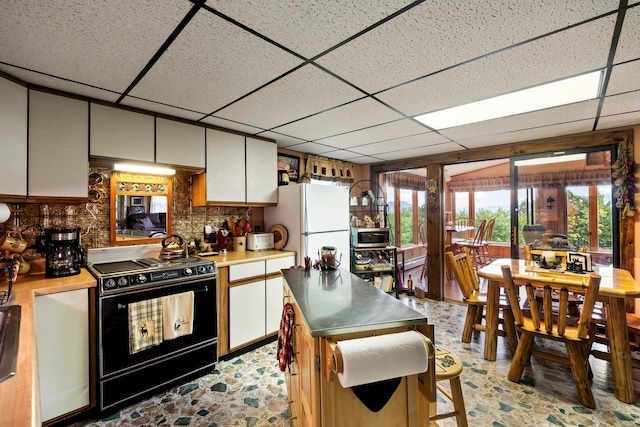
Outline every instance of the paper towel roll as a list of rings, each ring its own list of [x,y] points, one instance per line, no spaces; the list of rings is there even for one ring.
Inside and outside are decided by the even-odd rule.
[[[428,369],[428,354],[423,335],[415,331],[404,332],[356,339],[340,341],[336,344],[342,354],[343,364],[343,370],[338,375],[339,383],[346,388],[424,372]]]
[[[2,223],[6,222],[9,218],[11,214],[10,206],[5,203],[0,203],[0,223]]]

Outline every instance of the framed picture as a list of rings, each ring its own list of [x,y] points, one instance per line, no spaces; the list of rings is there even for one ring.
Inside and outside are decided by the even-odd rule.
[[[134,206],[142,206],[143,204],[143,197],[137,197],[133,196],[135,197],[131,197],[131,205]]]
[[[289,181],[298,182],[299,178],[300,168],[300,157],[278,153],[277,160],[278,158],[278,170],[282,170],[287,171],[289,177]]]

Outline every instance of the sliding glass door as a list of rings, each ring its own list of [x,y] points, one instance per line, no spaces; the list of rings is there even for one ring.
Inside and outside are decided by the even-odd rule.
[[[591,253],[593,262],[604,265],[619,265],[619,241],[613,237],[618,235],[618,222],[612,192],[611,164],[616,160],[614,146],[608,146],[511,158],[511,258],[520,258],[523,253],[523,245],[530,245],[532,249],[564,251],[583,251]]]

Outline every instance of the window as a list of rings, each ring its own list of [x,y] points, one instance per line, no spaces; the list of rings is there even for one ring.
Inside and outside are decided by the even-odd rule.
[[[384,174],[382,178],[385,183],[385,187],[388,207],[388,226],[391,230],[394,245],[401,247],[407,245],[420,245],[419,228],[420,223],[426,219],[426,178],[422,173],[418,174],[403,172]]]
[[[474,223],[478,224],[483,220],[489,221],[492,217],[495,221],[491,239],[492,242],[500,242],[509,243],[511,238],[510,229],[510,190],[498,190],[496,191],[478,191],[473,193],[475,210],[474,215]]]

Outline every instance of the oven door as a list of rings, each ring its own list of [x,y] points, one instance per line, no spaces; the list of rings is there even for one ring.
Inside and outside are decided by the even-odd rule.
[[[216,279],[211,277],[204,279],[198,279],[190,281],[181,280],[177,283],[159,285],[157,288],[146,289],[108,296],[99,297],[99,372],[101,378],[113,375],[126,370],[130,370],[147,366],[157,360],[165,359],[172,356],[206,344],[217,344]],[[165,340],[161,343],[130,355],[129,345],[128,308],[131,303],[194,290],[194,306],[193,333],[170,340]]]

